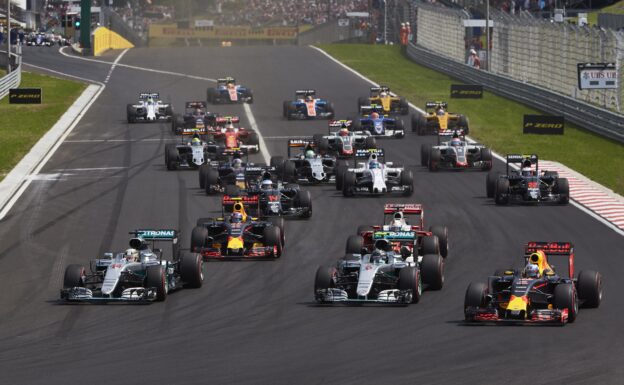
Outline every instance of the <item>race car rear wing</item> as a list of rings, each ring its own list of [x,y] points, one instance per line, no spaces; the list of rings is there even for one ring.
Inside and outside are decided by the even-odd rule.
[[[310,89],[306,90],[296,90],[295,93],[296,97],[298,97],[313,96],[313,98],[316,94],[316,91],[313,89]]]
[[[235,79],[232,77],[228,77],[224,78],[221,78],[217,79],[217,84],[218,86],[227,84],[228,83],[235,83]]]
[[[247,166],[244,172],[245,180],[251,179],[259,176],[268,177],[272,179],[278,176],[277,173],[277,168],[274,166]]]
[[[334,128],[350,128],[352,124],[352,120],[329,120],[328,125],[329,129]]]
[[[253,195],[238,197],[232,197],[225,194],[222,199],[222,213],[224,217],[227,212],[229,214],[233,212],[236,204],[242,204],[245,212],[250,214],[253,216],[259,213],[259,195]]]
[[[416,239],[416,232],[412,231],[374,231],[372,238],[374,240],[384,239],[390,241],[412,241]]]
[[[370,87],[370,91],[371,95],[373,95],[378,94],[382,92],[390,92],[390,88],[387,86],[377,86],[373,87]]]
[[[130,240],[129,245],[132,248],[138,250],[142,250],[149,246],[149,241],[151,241],[153,251],[156,242],[172,242],[172,249],[173,257],[175,258],[179,257],[179,252],[178,237],[180,233],[179,230],[169,229],[138,229],[128,233],[135,237]],[[158,253],[161,260],[162,258],[162,253]]]
[[[150,98],[158,99],[160,98],[159,93],[155,92],[144,92],[139,94],[139,98],[140,100],[144,100]]]
[[[205,128],[183,128],[181,132],[181,135],[192,135],[196,134],[200,135],[204,135],[208,134],[208,129],[204,127]]]
[[[417,217],[416,221],[410,218],[410,220],[405,222],[413,226],[417,226],[421,230],[424,226],[424,212],[423,208],[421,204],[411,203],[386,203],[384,207],[384,223],[386,224],[393,219],[393,215],[398,212],[402,212],[404,217],[410,216],[415,216]]]
[[[460,129],[456,130],[452,130],[454,131],[449,130],[439,131],[438,134],[438,144],[439,146],[442,142],[446,142],[450,141],[456,134],[462,141],[465,141],[465,134],[463,129]]]
[[[369,115],[373,113],[374,112],[376,112],[380,114],[380,116],[387,116],[382,112],[384,111],[382,106],[375,104],[370,104],[372,105],[364,106],[360,106],[360,113],[363,115]]]
[[[437,107],[446,108],[444,109],[448,108],[448,103],[446,102],[436,101],[434,102],[426,102],[425,107],[426,109],[439,108]]]
[[[316,148],[316,145],[313,139],[309,138],[303,138],[299,139],[289,139],[288,142],[288,148],[287,153],[289,159],[291,156],[291,148]]]
[[[203,101],[191,101],[185,103],[185,108],[199,108],[206,109],[207,107],[207,102]]]
[[[522,164],[525,160],[529,160],[537,173],[539,171],[538,164],[538,156],[535,154],[521,155],[523,154],[509,154],[506,156],[507,166],[507,173],[509,176],[509,170],[510,164]]]
[[[542,251],[548,259],[552,256],[568,256],[568,262],[567,260],[568,268],[569,278],[574,278],[574,247],[572,243],[568,242],[552,242],[534,241],[526,243],[524,250],[526,263],[528,261],[532,254],[538,251]]]
[[[364,158],[368,159],[372,154],[376,155],[378,159],[383,158],[384,158],[384,152],[383,148],[368,149],[364,149],[360,148],[362,149],[356,149],[355,153],[355,157],[358,158]]]

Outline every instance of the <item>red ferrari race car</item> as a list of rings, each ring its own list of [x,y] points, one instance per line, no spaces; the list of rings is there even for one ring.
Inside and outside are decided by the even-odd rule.
[[[602,297],[602,278],[600,273],[590,270],[582,271],[574,279],[574,246],[568,242],[529,242],[525,247],[524,259],[525,267],[521,269],[497,270],[493,276],[488,277],[488,283],[471,283],[466,290],[464,306],[465,321],[469,322],[539,324],[553,324],[562,325],[575,321],[580,306],[588,308],[596,308],[600,305]],[[567,260],[568,272],[559,274],[548,260],[558,256]]]
[[[259,152],[259,139],[258,135],[255,131],[246,129],[239,126],[239,127],[234,126],[233,121],[229,120],[224,126],[210,132],[217,143],[221,142],[227,150],[238,149],[244,149],[250,152]]]

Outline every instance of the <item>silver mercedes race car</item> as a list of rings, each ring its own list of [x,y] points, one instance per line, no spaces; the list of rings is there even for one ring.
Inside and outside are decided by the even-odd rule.
[[[363,149],[357,150],[355,159],[356,163],[356,168],[348,168],[336,176],[336,189],[342,191],[344,196],[349,197],[359,193],[380,194],[398,192],[405,196],[410,196],[413,192],[414,188],[413,183],[413,175],[410,170],[406,170],[401,166],[396,166],[391,162],[384,162],[384,154],[383,149]],[[364,162],[358,162],[359,159],[368,159]]]
[[[170,104],[162,102],[159,97],[159,93],[148,92],[139,94],[139,102],[136,104],[127,104],[127,123],[135,123],[139,121],[151,122],[162,121],[170,121],[173,116],[173,110]]]
[[[68,265],[65,271],[63,288],[60,293],[60,299],[73,302],[131,302],[135,303],[165,300],[169,292],[183,287],[200,288],[203,282],[203,261],[200,254],[180,251],[178,244],[178,230],[137,230],[130,233],[135,236],[129,242],[130,248],[124,252],[114,253],[105,253],[103,257],[90,262],[90,272],[87,272],[84,266],[77,264]],[[165,260],[160,249],[153,248],[154,244],[160,241],[172,242],[172,260]]]

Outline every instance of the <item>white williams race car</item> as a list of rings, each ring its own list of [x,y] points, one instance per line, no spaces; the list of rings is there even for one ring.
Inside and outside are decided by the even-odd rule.
[[[382,149],[361,149],[356,151],[356,167],[347,169],[336,176],[336,189],[342,191],[344,196],[348,197],[360,193],[380,194],[398,192],[405,196],[410,196],[414,190],[413,183],[413,176],[412,172],[399,166],[394,166],[392,162],[383,162],[384,154]],[[364,162],[357,161],[363,158],[368,160]]]
[[[138,121],[152,122],[165,120],[170,121],[173,115],[173,111],[171,105],[161,101],[158,93],[141,93],[139,96],[139,102],[136,104],[127,104],[127,119],[128,123],[135,123]]]

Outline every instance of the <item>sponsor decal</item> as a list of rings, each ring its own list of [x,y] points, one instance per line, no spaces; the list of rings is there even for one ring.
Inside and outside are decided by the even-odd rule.
[[[411,231],[378,231],[373,234],[373,239],[411,239],[415,238],[415,232]]]
[[[591,89],[617,89],[617,71],[615,63],[577,63],[578,81],[578,87],[580,90]]]
[[[42,104],[42,88],[14,88],[9,90],[9,104]]]
[[[531,115],[524,115],[523,132],[525,134],[536,134],[559,135],[564,135],[564,116]]]
[[[479,85],[451,84],[450,95],[451,98],[468,98],[475,99],[479,98],[479,99],[483,97],[483,86]]]

